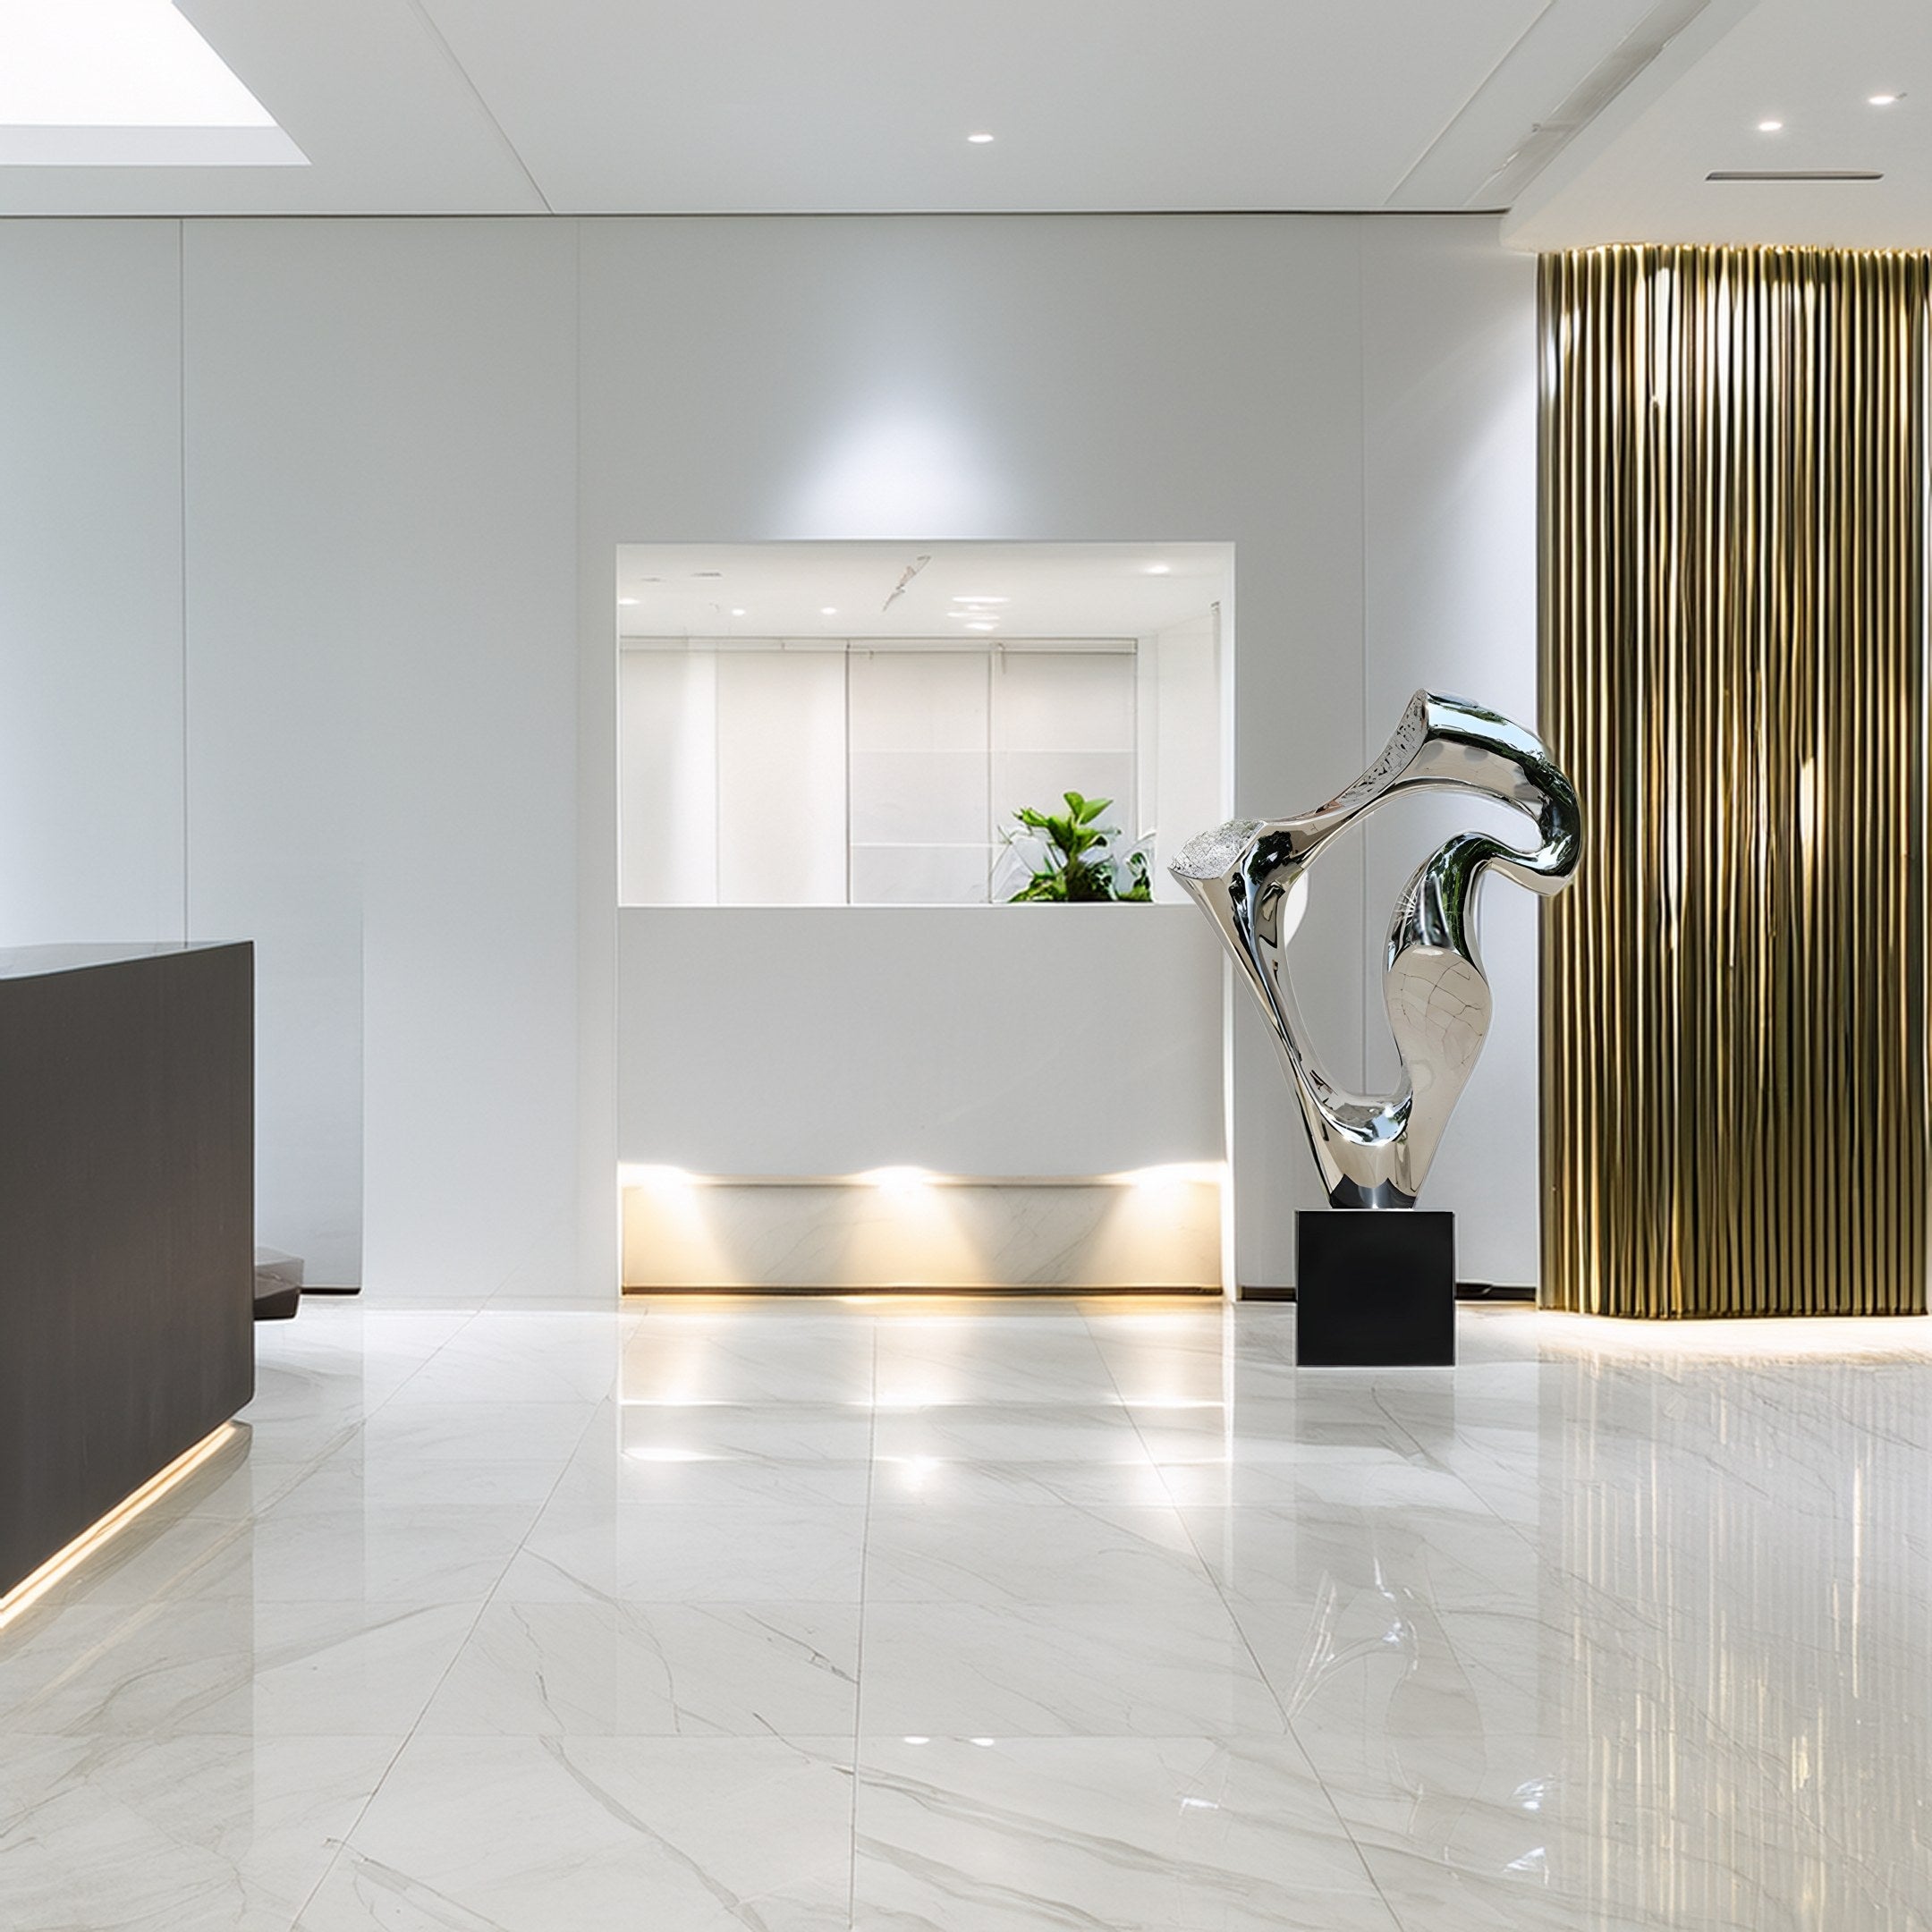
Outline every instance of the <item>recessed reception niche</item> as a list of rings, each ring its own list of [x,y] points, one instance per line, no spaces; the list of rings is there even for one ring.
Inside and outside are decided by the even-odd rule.
[[[1226,815],[1222,750],[1232,631],[1232,548],[1217,544],[864,543],[623,547],[617,556],[620,1064],[618,1068],[627,1288],[1219,1288],[1223,1272],[1222,982],[1212,941],[1164,869],[1187,838]],[[1084,902],[1013,902],[1056,853],[1015,818],[1021,808],[1066,816],[1065,794],[1107,801],[1088,823],[1112,828],[1109,888]]]
[[[1144,845],[1159,896],[1174,896],[1161,868],[1172,849],[1214,819],[1220,798],[1220,640],[1228,562],[1224,546],[841,544],[681,548],[629,547],[619,555],[621,902],[632,905],[987,904],[1009,897],[1027,876],[1004,842],[1021,807],[1059,811],[1067,791],[1110,801],[1105,818],[1127,846]]]

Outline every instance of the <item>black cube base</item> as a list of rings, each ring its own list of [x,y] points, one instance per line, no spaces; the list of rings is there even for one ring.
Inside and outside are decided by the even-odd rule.
[[[1451,1366],[1455,1360],[1455,1267],[1453,1213],[1409,1210],[1306,1211],[1297,1214],[1296,1360],[1298,1367]]]

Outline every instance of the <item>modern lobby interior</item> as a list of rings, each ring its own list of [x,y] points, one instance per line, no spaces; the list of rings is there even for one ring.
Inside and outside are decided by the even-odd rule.
[[[0,1932],[1932,1932],[1932,1137],[1927,1017],[1932,953],[1932,18],[1899,0],[1197,1],[779,2],[10,0],[0,5]]]

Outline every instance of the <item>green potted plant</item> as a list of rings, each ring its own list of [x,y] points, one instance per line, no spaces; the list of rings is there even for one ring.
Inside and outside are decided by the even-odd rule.
[[[1148,902],[1152,898],[1148,854],[1140,847],[1118,852],[1119,830],[1098,821],[1113,801],[1070,792],[1063,794],[1065,811],[1057,815],[1021,807],[1013,815],[1019,828],[1006,834],[1007,847],[1028,869],[1025,884],[1006,895],[1005,902]]]

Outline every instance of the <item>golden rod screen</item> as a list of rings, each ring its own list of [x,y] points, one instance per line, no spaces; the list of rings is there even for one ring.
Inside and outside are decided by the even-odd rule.
[[[1542,669],[1545,737],[1577,786],[1585,814],[1585,858],[1572,888],[1546,911],[1543,959],[1543,1302],[1563,1309],[1639,1317],[1924,1313],[1927,1306],[1927,609],[1929,256],[1796,250],[1614,248],[1544,258],[1540,275]]]

